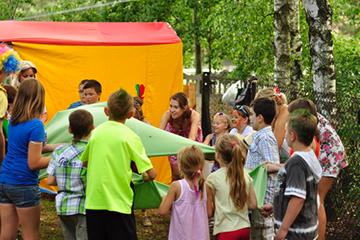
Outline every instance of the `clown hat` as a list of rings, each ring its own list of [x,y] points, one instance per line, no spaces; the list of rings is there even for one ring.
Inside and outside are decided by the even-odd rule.
[[[20,58],[16,51],[15,51],[7,45],[5,44],[0,44],[0,70],[1,70],[7,73],[13,73],[17,71],[18,70],[21,59]]]

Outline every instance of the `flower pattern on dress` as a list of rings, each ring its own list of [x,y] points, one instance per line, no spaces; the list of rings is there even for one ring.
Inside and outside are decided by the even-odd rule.
[[[336,132],[327,119],[325,119],[322,115],[318,113],[317,115],[318,119],[318,128],[320,132],[320,155],[319,160],[323,170],[323,176],[330,177],[337,177],[340,170],[348,166],[348,164],[346,160],[346,156],[344,147],[339,136]]]

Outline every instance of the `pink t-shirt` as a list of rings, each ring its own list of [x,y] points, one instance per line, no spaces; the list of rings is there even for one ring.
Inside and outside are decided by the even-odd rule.
[[[200,195],[196,196],[195,191],[191,189],[189,185],[185,179],[179,180],[178,181],[181,187],[181,193],[178,199],[173,203],[171,215],[169,234],[168,239],[171,240],[210,240],[209,232],[208,219],[206,203],[206,192],[204,191],[201,199]]]

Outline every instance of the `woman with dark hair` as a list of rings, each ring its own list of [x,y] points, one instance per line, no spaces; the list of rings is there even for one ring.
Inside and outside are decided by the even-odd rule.
[[[203,138],[200,120],[200,114],[194,110],[189,107],[188,100],[187,96],[183,92],[179,92],[171,96],[170,101],[170,106],[168,111],[166,111],[162,117],[160,124],[160,128],[167,131],[186,138],[200,142],[202,142],[202,138]],[[172,173],[172,177],[173,181],[180,179],[179,166],[178,168],[177,160],[175,156],[170,156],[169,158],[171,166]]]

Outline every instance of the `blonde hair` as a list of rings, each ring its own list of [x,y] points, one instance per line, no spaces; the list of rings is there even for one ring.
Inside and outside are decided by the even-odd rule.
[[[246,187],[246,182],[244,168],[245,160],[245,156],[242,154],[247,151],[245,147],[239,140],[236,136],[225,134],[217,140],[215,148],[216,152],[220,155],[221,159],[227,167],[227,180],[230,186],[230,196],[233,202],[235,207],[240,210],[244,208],[248,198],[248,193]]]
[[[198,191],[200,193],[200,197],[202,200],[203,194],[204,184],[205,180],[202,173],[202,170],[204,166],[205,162],[205,158],[203,152],[197,147],[193,145],[193,146],[186,147],[180,150],[177,155],[177,158],[180,164],[180,171],[183,176],[184,177],[192,181],[193,181],[196,195]],[[198,189],[196,189],[197,187],[198,185]]]
[[[232,122],[229,116],[226,114],[222,112],[219,112],[215,114],[214,117],[214,118],[217,117],[222,119],[227,125],[226,131],[227,130],[229,131],[232,127]]]
[[[39,118],[44,111],[45,101],[45,91],[42,85],[38,80],[34,79],[28,79],[22,82],[19,87],[18,92],[16,96],[12,113],[11,124],[15,125],[35,118]]]
[[[255,96],[254,100],[261,98],[270,98],[272,99],[275,95],[275,93],[274,88],[268,87],[269,88],[262,89],[257,92]]]

